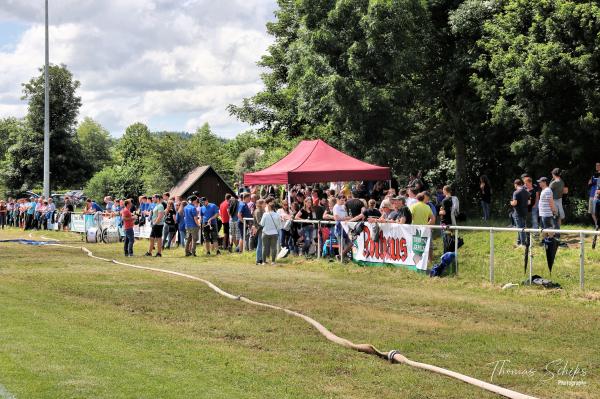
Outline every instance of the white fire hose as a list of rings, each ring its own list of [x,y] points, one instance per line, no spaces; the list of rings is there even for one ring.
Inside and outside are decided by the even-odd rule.
[[[356,344],[348,340],[334,334],[317,321],[301,313],[278,306],[260,302],[254,301],[248,298],[231,294],[223,290],[211,282],[207,280],[194,276],[174,271],[150,267],[140,266],[122,262],[113,259],[109,259],[96,256],[88,248],[81,246],[75,246],[56,243],[58,240],[47,239],[50,241],[56,241],[47,245],[52,246],[56,246],[79,249],[86,253],[91,258],[127,267],[173,275],[201,282],[217,293],[232,300],[236,300],[253,305],[272,309],[282,311],[288,314],[302,319],[314,327],[328,340],[341,346],[361,352],[377,356],[393,363],[398,363],[430,371],[453,378],[483,389],[511,399],[538,399],[535,397],[524,394],[446,369],[431,365],[414,361],[409,359],[396,350],[385,352],[379,350],[370,344]]]

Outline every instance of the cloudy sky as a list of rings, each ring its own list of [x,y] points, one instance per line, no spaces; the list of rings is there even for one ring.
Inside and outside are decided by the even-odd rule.
[[[79,118],[89,116],[98,121],[115,136],[120,136],[128,125],[138,121],[146,123],[151,130],[193,131],[205,122],[210,122],[214,132],[224,137],[232,137],[249,127],[227,114],[225,107],[255,93],[262,88],[259,76],[262,70],[255,65],[272,41],[266,33],[265,23],[272,19],[277,0],[50,0],[50,63],[64,63],[81,83],[80,93],[83,104]],[[44,17],[43,0],[0,0],[0,117],[25,115],[27,104],[20,99],[22,92],[21,83],[28,81],[44,63]]]

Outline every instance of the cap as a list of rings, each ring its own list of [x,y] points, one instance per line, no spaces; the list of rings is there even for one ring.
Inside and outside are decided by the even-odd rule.
[[[206,197],[201,197],[199,201],[202,202],[203,202],[207,201]]]
[[[554,168],[551,172],[553,175],[557,176],[561,176],[562,171],[558,168]]]
[[[543,182],[548,183],[548,178],[544,177],[540,177],[537,181],[538,183]]]

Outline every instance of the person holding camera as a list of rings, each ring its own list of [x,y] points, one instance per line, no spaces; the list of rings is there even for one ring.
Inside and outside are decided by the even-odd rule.
[[[206,197],[202,197],[199,202],[202,204],[201,211],[202,222],[204,239],[206,247],[206,254],[210,255],[211,246],[218,256],[220,252],[218,246],[218,233],[217,226],[218,228],[217,218],[219,214],[219,208],[214,203],[210,203]]]

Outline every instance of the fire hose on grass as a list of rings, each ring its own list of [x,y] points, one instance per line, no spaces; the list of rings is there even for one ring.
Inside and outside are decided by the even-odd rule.
[[[418,362],[409,359],[396,350],[384,352],[369,344],[356,344],[331,332],[319,322],[301,313],[278,306],[251,300],[243,296],[230,294],[209,281],[198,277],[174,271],[150,267],[135,265],[118,261],[114,259],[109,259],[96,256],[87,247],[62,244],[57,240],[46,245],[79,249],[83,251],[86,255],[94,259],[136,269],[145,270],[177,276],[201,282],[217,293],[229,299],[236,300],[256,306],[277,310],[302,319],[311,325],[328,340],[343,347],[364,353],[374,355],[394,363],[398,363],[444,375],[511,399],[537,399],[534,397],[505,388],[456,372],[432,365]]]

